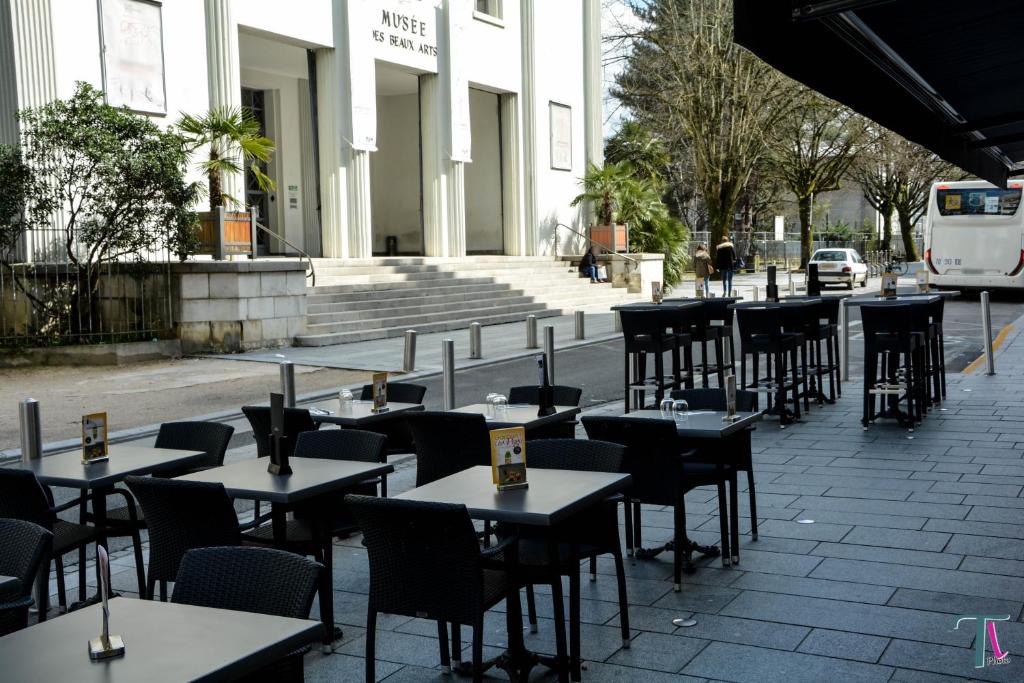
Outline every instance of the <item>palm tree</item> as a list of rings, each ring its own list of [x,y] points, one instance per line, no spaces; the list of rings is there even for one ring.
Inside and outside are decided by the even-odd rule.
[[[632,166],[627,162],[605,164],[602,168],[590,163],[581,183],[583,192],[573,199],[571,205],[576,206],[585,201],[594,202],[599,225],[612,225],[620,210],[622,195],[628,184],[632,182]]]
[[[214,212],[228,201],[241,206],[245,203],[224,193],[222,180],[225,173],[244,173],[244,166],[239,164],[239,157],[248,165],[260,188],[266,191],[274,190],[276,186],[273,180],[260,169],[259,162],[268,162],[275,149],[275,143],[260,132],[260,123],[248,111],[232,107],[213,108],[203,116],[184,114],[176,126],[185,139],[187,150],[191,153],[204,146],[208,146],[209,157],[199,165],[207,176],[210,208]]]

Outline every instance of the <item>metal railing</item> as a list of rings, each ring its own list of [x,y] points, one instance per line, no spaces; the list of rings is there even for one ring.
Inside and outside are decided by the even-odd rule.
[[[555,229],[562,228],[566,229],[584,239],[590,244],[599,246],[600,248],[611,256],[624,259],[628,264],[632,264],[632,268],[636,268],[639,262],[635,259],[624,254],[612,250],[609,246],[595,240],[583,233],[570,226],[560,223],[555,223]]]
[[[311,286],[315,287],[316,278],[314,265],[311,256],[279,234],[271,230],[257,221],[253,213],[252,225],[259,230],[261,230],[271,237],[280,241],[297,252],[307,262],[309,271],[306,278],[311,278],[312,282]]]

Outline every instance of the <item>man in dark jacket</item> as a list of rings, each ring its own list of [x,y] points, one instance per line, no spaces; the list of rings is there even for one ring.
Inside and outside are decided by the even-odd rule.
[[[595,252],[600,248],[595,246],[588,250],[583,257],[580,263],[580,272],[589,275],[592,283],[599,282],[598,275],[597,260]]]
[[[722,239],[716,249],[716,267],[721,272],[723,285],[723,296],[728,297],[732,291],[733,275],[737,260],[736,253],[734,246],[727,235],[723,235]]]

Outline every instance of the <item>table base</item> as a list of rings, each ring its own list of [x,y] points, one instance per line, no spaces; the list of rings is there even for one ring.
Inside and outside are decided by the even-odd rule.
[[[686,538],[684,542],[684,551],[683,572],[692,573],[696,572],[696,566],[692,561],[691,556],[694,551],[706,557],[716,557],[721,556],[721,549],[716,545],[700,545]],[[668,541],[664,545],[651,548],[636,548],[633,555],[639,559],[652,559],[664,552],[675,552],[675,541]],[[723,564],[727,566],[731,563],[729,557],[723,557]]]
[[[565,668],[564,663],[560,662],[557,657],[539,654],[526,649],[517,652],[509,649],[492,659],[482,662],[482,673],[494,668],[504,670],[512,683],[527,682],[533,669],[540,665],[557,672]],[[461,662],[453,662],[452,672],[464,676],[473,676],[472,662]]]

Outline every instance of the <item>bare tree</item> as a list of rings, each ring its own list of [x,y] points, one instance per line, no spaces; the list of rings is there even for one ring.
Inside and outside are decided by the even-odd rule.
[[[802,86],[794,85],[796,106],[791,109],[790,115],[781,120],[775,130],[775,141],[769,148],[770,168],[796,197],[801,233],[801,266],[806,266],[811,256],[814,229],[811,223],[811,212],[815,194],[841,189],[840,184],[865,142],[867,131],[864,119],[846,107]]]
[[[897,190],[897,178],[894,172],[894,142],[895,134],[885,129],[879,129],[849,171],[850,177],[858,183],[864,197],[871,207],[881,215],[883,223],[882,245],[884,249],[888,249],[891,242],[892,232],[892,218]]]
[[[674,157],[678,150],[686,150],[692,159],[693,183],[703,201],[713,242],[730,230],[738,201],[754,169],[766,152],[769,133],[791,108],[791,81],[732,41],[732,4],[730,0],[628,0],[628,4],[639,21],[628,37],[632,42],[623,71],[616,77],[613,93],[638,119],[665,140]]]

